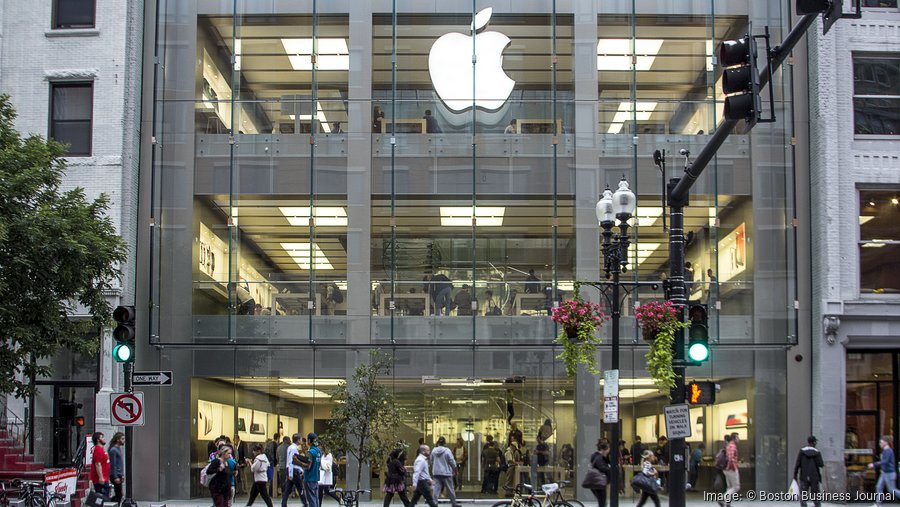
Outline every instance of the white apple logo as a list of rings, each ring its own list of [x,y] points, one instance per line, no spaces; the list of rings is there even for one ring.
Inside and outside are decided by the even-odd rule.
[[[515,84],[504,71],[502,67],[502,52],[511,41],[507,36],[499,32],[485,31],[474,36],[475,66],[472,65],[473,37],[454,32],[443,35],[432,46],[429,56],[429,71],[434,88],[438,95],[451,111],[460,112],[475,106],[488,110],[498,110],[507,100]],[[492,14],[492,8],[487,8],[477,13],[470,28],[473,34],[486,25]],[[473,70],[476,78],[473,86]]]

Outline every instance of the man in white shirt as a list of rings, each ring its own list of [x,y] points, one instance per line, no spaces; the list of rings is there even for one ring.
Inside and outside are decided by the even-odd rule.
[[[411,501],[409,507],[415,507],[420,497],[424,497],[427,504],[431,507],[439,507],[433,496],[433,482],[429,470],[429,463],[430,447],[422,444],[419,448],[419,453],[415,460],[412,481],[415,491]]]
[[[308,504],[304,495],[303,480],[303,468],[295,463],[295,455],[297,458],[301,454],[300,449],[302,438],[299,433],[295,433],[292,437],[293,443],[288,447],[284,466],[287,474],[287,479],[283,487],[282,501],[281,503],[282,507],[287,507],[287,502],[292,491],[296,491],[299,494],[304,506]]]

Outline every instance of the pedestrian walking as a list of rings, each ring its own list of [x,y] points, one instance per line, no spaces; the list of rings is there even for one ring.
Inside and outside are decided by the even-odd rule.
[[[304,491],[308,507],[319,507],[319,487],[321,460],[321,451],[317,444],[317,434],[311,431],[307,436],[308,447],[307,454],[307,464],[304,473]]]
[[[277,459],[277,447],[279,438],[279,434],[275,433],[272,438],[266,444],[264,452],[269,462],[269,469],[267,470],[268,486],[268,492],[270,497],[274,496],[275,482],[275,468],[278,462]]]
[[[896,461],[892,446],[892,436],[888,435],[883,435],[879,441],[879,446],[882,450],[879,462],[869,464],[867,468],[879,470],[880,474],[875,489],[876,496],[875,505],[879,506],[881,505],[885,490],[896,497],[900,496],[900,492],[896,487]]]
[[[591,492],[594,494],[598,502],[598,507],[606,507],[607,493],[607,486],[611,481],[611,475],[612,471],[610,457],[609,459],[610,448],[608,444],[598,440],[597,447],[597,451],[593,453],[590,459],[591,467],[599,472],[601,476],[605,477],[605,482],[599,477],[600,481],[593,484],[589,484]]]
[[[334,493],[334,459],[333,455],[325,445],[321,445],[321,450],[323,455],[320,466],[319,497],[319,504],[321,507],[323,499],[326,494],[341,504],[342,500]]]
[[[295,433],[292,437],[292,444],[288,447],[286,455],[286,472],[287,476],[284,484],[281,503],[282,507],[287,507],[288,499],[292,491],[297,491],[301,498],[302,504],[307,505],[307,500],[303,492],[303,471],[301,465],[303,459],[300,454],[300,447],[303,439],[299,433]]]
[[[232,451],[231,447],[223,444],[215,454],[206,469],[206,474],[211,477],[208,485],[212,498],[214,507],[227,507],[232,488],[232,469],[228,466],[228,462],[231,458]]]
[[[414,507],[422,496],[430,507],[439,507],[433,495],[433,481],[429,472],[428,460],[430,453],[430,447],[424,444],[419,447],[418,454],[415,460],[414,465],[413,482],[415,489],[412,499],[410,503],[410,507]]]
[[[451,450],[446,447],[446,438],[442,436],[438,438],[437,445],[431,453],[432,470],[432,474],[434,482],[434,496],[435,500],[439,500],[443,490],[446,490],[447,494],[452,506],[456,507],[459,505],[456,498],[453,481],[453,478],[456,473],[457,463]]]
[[[395,494],[398,496],[405,507],[409,507],[410,501],[406,492],[406,477],[407,473],[405,465],[405,453],[398,449],[391,452],[387,461],[387,471],[382,490],[384,494],[384,500],[383,507],[389,507],[392,499]]]
[[[481,493],[486,494],[497,494],[501,463],[500,454],[495,444],[492,440],[482,451],[482,463],[484,471],[484,476],[482,486]]]
[[[652,450],[643,450],[641,463],[642,469],[640,473],[647,477],[656,485],[659,473],[654,466],[656,460],[656,456]],[[657,493],[658,486],[652,487],[641,488],[641,497],[636,507],[642,507],[648,498],[651,499],[656,507],[660,507],[660,501]]]
[[[277,488],[279,490],[283,490],[287,477],[287,467],[288,463],[287,458],[287,451],[291,444],[291,441],[289,437],[285,435],[282,439],[282,441],[276,449]],[[279,491],[278,494],[282,494]]]
[[[110,466],[109,479],[114,493],[110,500],[119,504],[123,498],[124,466],[124,457],[123,453],[124,439],[124,433],[116,432],[109,443],[108,451]]]
[[[94,432],[92,438],[93,448],[91,462],[91,478],[95,492],[107,498],[110,490],[109,483],[110,461],[109,456],[103,446],[107,444],[103,432]]]
[[[739,463],[739,457],[737,445],[739,438],[737,433],[732,433],[725,449],[725,456],[727,461],[723,471],[726,482],[726,488],[724,501],[717,502],[726,507],[730,507],[732,499],[736,497],[740,490]]]
[[[700,442],[696,448],[692,451],[689,463],[689,468],[688,491],[696,491],[697,483],[699,476],[699,466],[702,459],[703,451],[705,448],[705,443]]]
[[[815,495],[819,493],[819,486],[821,482],[821,473],[820,469],[824,467],[824,464],[821,453],[815,447],[817,440],[815,436],[809,436],[807,440],[808,445],[802,448],[798,454],[795,464],[793,475],[794,480],[798,481],[799,490],[801,493],[801,507],[807,507],[806,498],[802,496],[802,493],[809,492]],[[817,496],[814,501],[815,507],[820,507],[821,503]]]
[[[271,499],[268,493],[268,472],[270,465],[267,455],[263,451],[263,446],[259,443],[254,443],[251,448],[252,462],[248,457],[245,462],[250,469],[253,481],[246,506],[249,507],[253,505],[257,496],[261,496],[267,507],[273,507]]]

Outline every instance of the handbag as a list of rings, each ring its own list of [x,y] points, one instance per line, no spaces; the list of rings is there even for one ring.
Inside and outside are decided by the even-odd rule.
[[[588,489],[604,489],[608,484],[608,476],[592,466],[588,470],[582,483],[582,487]]]
[[[635,473],[632,483],[633,487],[649,494],[655,494],[659,490],[659,486],[654,478],[643,473],[643,472]]]

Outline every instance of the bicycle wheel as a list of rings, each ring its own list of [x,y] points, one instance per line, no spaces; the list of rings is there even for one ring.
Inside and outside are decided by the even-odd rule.
[[[574,507],[573,503],[571,503],[568,501],[557,501],[552,504],[553,506],[554,507]]]
[[[31,494],[30,499],[26,499],[25,507],[45,507],[45,501],[41,493],[36,493],[32,495]]]
[[[581,502],[577,500],[573,499],[568,499],[561,502],[559,503],[563,503],[563,502],[567,503],[573,507],[585,507],[585,505]]]
[[[513,501],[511,500],[504,500],[506,501],[501,501],[497,502],[490,507],[514,507],[513,505]]]

